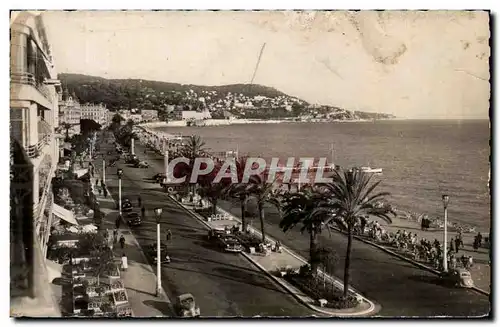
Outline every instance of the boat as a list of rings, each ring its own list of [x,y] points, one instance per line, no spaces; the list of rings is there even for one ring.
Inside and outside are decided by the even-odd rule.
[[[377,168],[365,167],[361,167],[359,168],[362,172],[369,173],[378,174],[382,174],[383,170],[382,168]]]

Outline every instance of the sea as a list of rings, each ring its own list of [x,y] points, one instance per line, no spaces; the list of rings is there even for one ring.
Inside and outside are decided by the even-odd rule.
[[[200,127],[157,127],[161,131],[186,135],[200,135],[210,150],[217,151],[238,150],[241,155],[249,155],[267,158],[277,157],[285,159],[289,157],[327,158],[328,162],[344,167],[365,166],[383,169],[383,174],[375,178],[382,180],[378,190],[391,192],[389,201],[399,209],[426,214],[432,217],[443,217],[442,194],[448,194],[450,198],[448,209],[448,219],[453,222],[474,226],[480,231],[489,231],[491,220],[489,183],[490,155],[490,126],[488,120],[383,120],[372,122],[296,123],[233,125]]]

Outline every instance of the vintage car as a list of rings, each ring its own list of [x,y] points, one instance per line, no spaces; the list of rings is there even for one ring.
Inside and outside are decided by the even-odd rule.
[[[239,252],[243,251],[243,247],[237,238],[232,235],[221,235],[217,240],[218,244],[223,251],[230,252],[234,252],[239,253]]]
[[[130,154],[128,155],[126,155],[125,159],[125,163],[129,164],[134,163],[138,160],[138,159],[137,155],[133,154],[135,155]]]
[[[178,316],[183,317],[199,317],[200,315],[200,308],[196,305],[195,300],[192,294],[188,293],[186,293],[177,297],[177,299],[175,305],[175,309]]]
[[[450,269],[446,272],[443,272],[440,277],[443,283],[447,285],[455,287],[468,288],[472,288],[474,285],[470,272],[464,268],[453,268],[455,269]]]
[[[210,229],[208,232],[208,233],[207,237],[209,241],[218,241],[219,238],[227,234],[225,230],[217,229]]]
[[[136,169],[137,168],[148,168],[149,166],[149,164],[147,162],[143,161],[138,161],[134,163]]]
[[[141,225],[141,218],[138,213],[134,212],[132,212],[127,215],[127,224],[132,227],[136,227]]]
[[[151,260],[156,264],[157,262],[157,243],[153,243],[147,246],[146,253]],[[160,247],[161,263],[162,264],[171,262],[170,258],[167,252],[167,247],[164,243],[160,243]]]
[[[159,174],[155,174],[152,178],[156,183],[159,183],[163,181],[166,177],[165,173],[157,173]]]
[[[125,199],[122,204],[122,211],[125,212],[131,212],[133,209],[132,203],[127,199]]]

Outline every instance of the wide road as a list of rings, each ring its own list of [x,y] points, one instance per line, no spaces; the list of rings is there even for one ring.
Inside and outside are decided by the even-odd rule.
[[[446,316],[464,317],[488,315],[490,308],[489,298],[472,290],[445,287],[439,284],[436,275],[418,268],[381,250],[360,241],[354,239],[352,248],[351,271],[351,285],[368,298],[380,304],[382,308],[377,315],[384,316],[402,316],[411,317]],[[284,233],[278,227],[280,218],[273,208],[267,208],[266,215],[266,233],[308,259],[309,238],[307,234],[300,234],[300,228]],[[330,233],[325,231],[321,237],[321,244],[337,250],[339,261],[335,275],[343,280],[343,270],[347,238],[342,234],[335,232]],[[163,171],[163,158],[150,151],[145,155],[141,146],[137,146],[137,154],[149,162],[155,173]],[[239,204],[220,201],[219,205],[237,216],[241,216]],[[258,227],[259,223],[257,218],[252,224]]]
[[[161,223],[162,231],[170,229],[173,236],[168,246],[168,251],[172,261],[162,269],[162,284],[170,300],[174,302],[176,296],[185,293],[192,293],[200,307],[202,316],[226,317],[247,316],[311,316],[316,313],[296,301],[290,294],[275,284],[262,272],[240,254],[224,253],[210,245],[206,239],[207,231],[204,225],[188,214],[169,199],[159,186],[148,179],[155,174],[155,169],[141,169],[129,167],[121,160],[116,166],[106,169],[107,186],[115,199],[118,195],[118,182],[116,174],[117,166],[125,171],[122,180],[122,197],[131,199],[132,203],[137,207],[137,195],[141,196],[143,204],[147,208],[146,217],[141,226],[131,229],[143,249],[156,240],[156,226],[153,209],[161,206],[163,210]],[[105,153],[112,147],[101,145],[101,150]]]

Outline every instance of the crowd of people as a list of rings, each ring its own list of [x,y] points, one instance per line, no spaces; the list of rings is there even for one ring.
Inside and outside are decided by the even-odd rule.
[[[417,234],[406,231],[388,232],[376,222],[368,222],[361,231],[362,235],[367,236],[379,243],[385,244],[397,249],[415,260],[429,264],[437,270],[443,270],[443,247],[440,241],[436,239],[433,241],[422,238],[419,239]],[[464,245],[461,231],[455,237],[451,239],[447,252],[448,267],[453,268],[463,267],[469,270],[473,265],[473,257],[464,255],[457,257],[460,249],[463,249]],[[476,237],[476,241],[482,238],[480,232]]]

